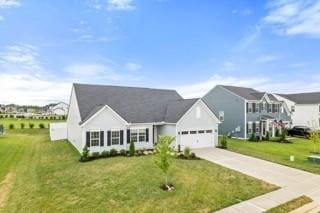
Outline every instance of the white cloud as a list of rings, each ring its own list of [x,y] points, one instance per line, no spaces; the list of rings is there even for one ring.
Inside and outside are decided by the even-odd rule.
[[[266,63],[271,62],[277,60],[277,57],[272,55],[261,55],[261,56],[257,58],[257,62],[260,63]]]
[[[107,7],[109,11],[113,10],[126,11],[130,11],[135,9],[136,8],[133,4],[133,0],[108,0],[108,7]]]
[[[0,59],[1,63],[0,64],[0,68],[1,68],[9,72],[19,72],[24,71],[39,75],[42,71],[42,69],[41,65],[39,61],[39,55],[38,50],[35,46],[27,44],[14,44],[16,45],[7,46],[4,51],[0,52]]]
[[[31,105],[43,105],[54,102],[61,101],[68,101],[70,95],[71,87],[71,83],[58,80],[46,80],[35,77],[31,75],[23,74],[0,74],[0,91],[0,99],[2,104],[7,104],[11,103]]]
[[[17,7],[21,5],[20,1],[18,0],[0,0],[0,8],[6,8]]]
[[[201,97],[211,90],[211,89],[217,85],[230,85],[246,87],[251,87],[261,91],[264,91],[278,93],[292,93],[305,92],[320,91],[320,83],[315,77],[313,81],[306,83],[305,82],[297,81],[289,81],[285,79],[281,82],[277,82],[270,78],[261,76],[253,77],[240,77],[228,76],[214,75],[208,80],[184,86],[174,87],[184,98],[190,98]],[[302,88],[301,85],[304,85]]]
[[[313,37],[320,37],[320,0],[295,0],[297,1],[289,0],[274,0],[269,2],[268,9],[268,15],[264,19],[265,22],[269,24],[274,25],[279,33],[285,35],[305,35]]]
[[[122,76],[116,73],[114,69],[114,68],[109,65],[102,64],[96,63],[84,63],[80,64],[74,64],[67,66],[64,70],[68,73],[69,73],[71,79],[75,81],[87,81],[85,82],[92,81],[98,81],[96,80],[103,81],[108,80],[117,81],[122,79]]]
[[[141,65],[137,63],[131,62],[129,62],[126,64],[126,68],[131,71],[136,71],[142,69],[142,65]]]
[[[232,11],[233,14],[238,14],[242,16],[248,16],[252,15],[253,11],[251,9],[247,8],[240,10],[235,9],[233,10]]]

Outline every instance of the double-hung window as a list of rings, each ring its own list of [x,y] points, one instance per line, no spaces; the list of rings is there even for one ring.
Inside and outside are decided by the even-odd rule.
[[[130,140],[133,142],[146,142],[146,129],[131,129],[130,132]]]
[[[253,131],[252,128],[253,127],[252,122],[248,122],[248,130],[247,130],[249,134],[252,134]]]
[[[100,142],[100,131],[91,131],[90,134],[90,145],[91,147],[95,146],[99,146]]]
[[[260,103],[256,103],[255,106],[255,112],[257,112],[257,114],[260,110]]]
[[[252,113],[252,103],[248,103],[248,112],[251,113]]]
[[[222,123],[224,120],[224,111],[219,111],[219,119]]]
[[[111,144],[114,145],[119,145],[120,143],[120,131],[111,131]]]

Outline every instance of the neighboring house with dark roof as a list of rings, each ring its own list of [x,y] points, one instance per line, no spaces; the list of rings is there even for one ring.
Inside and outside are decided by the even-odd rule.
[[[136,149],[151,149],[157,143],[159,135],[169,135],[177,137],[174,144],[176,148],[180,147],[182,149],[187,146],[191,148],[209,147],[213,147],[217,144],[218,138],[218,119],[201,99],[184,99],[174,90],[155,89],[131,87],[111,86],[80,84],[73,84],[70,100],[70,106],[67,119],[68,139],[80,153],[85,145],[90,148],[90,152],[100,152],[114,148],[118,150],[124,149],[128,150],[130,141],[135,142]]]
[[[307,126],[311,128],[320,129],[320,92],[312,92],[310,93],[285,94],[277,94],[275,95],[278,99],[283,101],[287,104],[289,108],[291,113],[292,123],[293,126]]]
[[[258,91],[252,88],[239,87],[233,86],[217,85],[205,95],[202,99],[214,113],[218,116],[221,123],[219,126],[219,134],[228,134],[238,138],[248,138],[254,133],[258,136],[264,137],[269,131],[270,135],[275,135],[276,130],[282,123],[290,127],[290,114],[289,109],[283,101],[279,100],[272,94]]]
[[[58,102],[60,103],[57,103],[49,107],[49,114],[56,115],[67,115],[69,106],[67,105],[69,104],[62,102]]]

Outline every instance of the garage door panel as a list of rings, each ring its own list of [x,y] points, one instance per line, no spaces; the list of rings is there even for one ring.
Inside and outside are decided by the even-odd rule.
[[[198,148],[209,147],[213,147],[214,141],[214,136],[213,131],[212,131],[208,133],[205,131],[202,133],[201,129],[199,134],[199,130],[197,130],[195,135],[194,132],[195,130],[192,130],[188,131],[180,131],[183,132],[188,132],[188,134],[181,134],[180,136],[180,140],[181,148],[189,147],[192,148]]]

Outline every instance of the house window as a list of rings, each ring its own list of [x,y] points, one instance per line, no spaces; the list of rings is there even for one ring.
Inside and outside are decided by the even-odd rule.
[[[99,146],[100,142],[100,131],[91,131],[90,134],[90,145],[91,147],[95,146]]]
[[[200,134],[202,134],[206,131],[202,130],[199,130],[198,133]]]
[[[206,130],[206,133],[212,133],[212,130]]]
[[[190,134],[196,134],[198,132],[196,131],[190,131]]]
[[[272,104],[267,104],[268,109],[268,113],[272,113]]]
[[[183,135],[187,135],[188,133],[188,131],[182,131],[181,134]]]
[[[255,110],[255,112],[259,112],[260,110],[260,104],[258,103],[256,103]]]
[[[256,122],[256,131],[254,132],[260,132],[260,123],[258,122]]]
[[[145,142],[146,140],[146,129],[139,129],[138,132],[139,137],[137,138],[139,138],[139,142]]]
[[[291,106],[291,112],[295,112],[295,106]]]
[[[265,111],[266,109],[266,102],[263,102],[262,106],[262,110]]]
[[[130,132],[130,140],[133,142],[146,142],[146,129],[131,129]]]
[[[111,144],[114,145],[119,145],[120,143],[120,131],[111,131]]]
[[[137,139],[138,131],[136,129],[132,129],[131,131],[130,129],[130,141],[135,142],[137,142],[138,137]]]
[[[201,109],[202,108],[198,107],[196,109],[196,118],[198,118],[198,120],[201,116]]]
[[[249,122],[248,125],[248,133],[251,134],[252,134],[252,122]]]
[[[248,112],[251,113],[252,111],[252,103],[248,103]]]
[[[222,123],[224,120],[224,111],[219,111],[219,119]]]
[[[280,108],[280,112],[283,113],[284,113],[284,108],[281,104]]]

